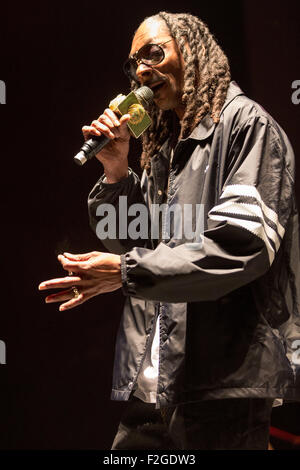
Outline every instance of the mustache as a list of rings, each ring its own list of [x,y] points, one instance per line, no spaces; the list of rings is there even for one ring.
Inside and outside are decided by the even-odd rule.
[[[144,82],[143,85],[148,87],[150,88],[156,85],[156,84],[160,84],[165,82],[167,81],[166,78],[161,78],[163,77],[152,80]]]

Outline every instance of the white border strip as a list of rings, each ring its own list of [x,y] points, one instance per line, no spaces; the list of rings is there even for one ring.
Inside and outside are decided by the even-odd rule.
[[[263,212],[266,216],[268,218],[276,225],[278,232],[281,238],[283,238],[285,231],[284,227],[280,223],[278,219],[278,215],[264,203],[258,191],[254,186],[246,185],[230,185],[226,186],[221,196],[221,199],[226,197],[239,196],[247,196],[254,197],[260,204]]]
[[[273,248],[270,243],[269,239],[266,234],[261,223],[246,220],[238,219],[232,217],[226,216],[226,220],[229,220],[232,225],[242,227],[249,231],[255,235],[263,240],[266,246],[268,253],[270,264],[271,265],[275,257],[275,253]],[[209,219],[219,221],[224,221],[224,216],[214,215],[209,215]]]
[[[280,240],[276,231],[271,227],[267,223],[264,218],[264,215],[260,206],[254,204],[240,203],[236,202],[226,201],[226,202],[213,208],[213,211],[220,212],[227,214],[235,214],[243,216],[252,216],[259,217],[262,222],[264,230],[270,240],[272,240],[275,245],[277,251],[280,246]]]

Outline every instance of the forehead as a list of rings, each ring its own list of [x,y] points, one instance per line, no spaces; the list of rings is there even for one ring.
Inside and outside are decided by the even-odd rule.
[[[143,45],[151,43],[159,43],[163,42],[171,37],[168,29],[166,25],[163,20],[153,18],[149,18],[142,23],[137,30],[135,34],[133,39],[131,48],[130,55],[132,55],[142,47]]]

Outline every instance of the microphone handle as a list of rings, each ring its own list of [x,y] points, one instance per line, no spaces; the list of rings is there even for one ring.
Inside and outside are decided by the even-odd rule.
[[[74,158],[75,163],[76,163],[81,166],[88,160],[95,156],[98,152],[99,153],[102,149],[110,140],[109,138],[102,134],[101,136],[94,136],[94,137],[87,140],[82,146],[79,152]]]

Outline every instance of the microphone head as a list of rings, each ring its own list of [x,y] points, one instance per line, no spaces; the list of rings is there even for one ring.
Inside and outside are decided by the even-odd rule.
[[[139,100],[143,101],[143,104],[147,106],[148,105],[153,101],[154,94],[152,90],[148,87],[147,86],[143,86],[134,91],[135,94]]]
[[[86,156],[83,151],[80,151],[76,156],[75,154],[74,161],[75,163],[80,166],[83,166],[87,160]]]

